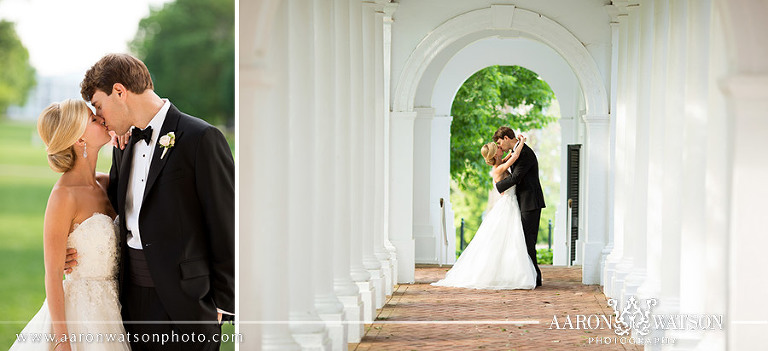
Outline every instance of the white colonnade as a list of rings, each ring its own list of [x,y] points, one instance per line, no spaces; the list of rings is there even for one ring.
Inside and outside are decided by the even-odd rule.
[[[727,116],[722,92],[718,88],[718,79],[726,73],[723,40],[715,35],[722,32],[716,19],[716,8],[712,1],[668,1],[648,0],[635,3],[615,1],[614,34],[619,40],[615,53],[618,59],[613,71],[617,76],[614,157],[613,225],[610,232],[613,247],[602,270],[605,295],[625,302],[631,296],[659,299],[654,314],[727,315],[724,288],[727,284],[726,256],[728,200],[728,181],[727,160],[730,156]],[[673,345],[648,345],[647,349],[724,349],[726,331],[659,331],[653,335],[672,337],[678,341]]]
[[[387,84],[385,73],[384,4],[354,0],[284,0],[241,4],[241,50],[240,129],[249,131],[239,160],[240,204],[242,212],[240,224],[240,298],[257,301],[240,310],[241,330],[250,336],[241,347],[269,350],[347,350],[347,343],[359,342],[363,333],[363,323],[372,321],[393,289],[396,265],[385,224],[389,219],[384,205],[388,195],[384,190],[386,161],[385,138],[388,134],[384,91]],[[242,17],[246,13],[260,13],[264,19],[260,24]]]

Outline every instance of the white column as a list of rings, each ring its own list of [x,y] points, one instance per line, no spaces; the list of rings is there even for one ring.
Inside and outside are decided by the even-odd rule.
[[[667,86],[668,40],[670,34],[669,25],[669,6],[667,1],[654,0],[653,8],[644,10],[652,12],[643,15],[653,16],[654,31],[653,36],[653,50],[650,85],[651,92],[649,107],[649,127],[648,132],[649,140],[647,152],[650,156],[648,160],[646,244],[647,275],[645,280],[638,290],[638,295],[642,298],[659,298],[661,286],[661,278],[664,273],[662,263],[662,239],[663,222],[668,220],[664,212],[664,157],[665,151],[664,146],[666,133],[677,133],[677,131],[665,130],[665,119],[671,117],[665,115]]]
[[[626,212],[626,194],[625,190],[626,172],[625,146],[626,142],[625,134],[627,115],[628,71],[628,16],[620,13],[617,17],[618,25],[618,50],[617,54],[618,58],[616,97],[616,107],[611,112],[613,140],[611,162],[613,181],[612,196],[612,225],[610,229],[613,247],[605,262],[604,285],[604,293],[609,297],[616,298],[620,293],[619,282],[623,279],[618,266],[623,261],[624,237],[624,216]]]
[[[768,187],[765,182],[768,177],[768,165],[765,161],[765,152],[768,148],[768,118],[764,115],[768,108],[768,74],[764,72],[758,74],[741,74],[728,77],[725,81],[724,88],[728,101],[730,120],[729,156],[723,166],[730,168],[730,208],[728,262],[729,269],[728,308],[728,350],[744,350],[755,349],[755,345],[768,335],[768,324],[765,319],[768,314],[768,305],[762,302],[768,289],[768,277],[763,264],[756,264],[756,260],[762,260],[765,256],[765,249],[768,245],[768,238],[765,234],[765,203],[768,198]]]
[[[397,3],[389,3],[384,6],[383,35],[384,101],[384,158],[385,162],[384,169],[384,197],[385,212],[384,225],[385,229],[384,238],[384,245],[390,255],[390,260],[392,267],[392,284],[398,283],[398,271],[397,250],[390,240],[390,193],[390,182],[391,156],[390,152],[391,130],[390,107],[391,58],[391,26],[393,22],[392,17],[397,7]]]
[[[380,231],[376,226],[376,172],[376,150],[375,146],[376,138],[376,101],[375,30],[376,17],[375,12],[375,4],[370,2],[363,2],[362,7],[363,53],[363,105],[364,109],[363,116],[364,121],[363,128],[365,139],[360,146],[364,151],[364,156],[362,162],[364,173],[363,181],[365,198],[363,202],[364,209],[363,254],[363,262],[365,267],[371,275],[371,281],[374,285],[375,291],[375,305],[377,309],[383,307],[385,302],[384,279],[382,272],[382,266],[375,254],[375,246],[381,243],[376,241],[376,233]]]
[[[318,192],[314,187],[302,187],[297,185],[306,183],[307,179],[313,179],[316,175],[314,164],[311,160],[307,160],[306,145],[314,145],[315,135],[315,81],[313,64],[316,52],[314,46],[314,4],[308,0],[288,0],[289,49],[288,64],[288,127],[291,135],[280,144],[289,146],[287,152],[290,167],[286,174],[289,182],[286,188],[288,203],[289,271],[288,278],[292,288],[289,293],[291,330],[294,337],[304,350],[330,350],[330,342],[326,329],[314,306],[314,296],[312,248],[315,228],[311,225],[311,211],[317,210],[307,204],[313,204]],[[297,135],[302,138],[290,138]]]
[[[436,238],[435,231],[437,229],[432,220],[431,195],[432,151],[433,145],[431,141],[432,127],[435,112],[434,108],[416,108],[417,115],[414,125],[413,164],[413,180],[414,184],[413,195],[413,231],[415,242],[415,257],[416,263],[437,264]]]
[[[634,198],[635,174],[636,127],[637,117],[638,72],[639,38],[639,22],[637,6],[628,6],[627,44],[627,70],[625,91],[626,95],[625,117],[623,123],[623,148],[621,156],[624,161],[623,186],[622,192],[624,192],[623,198],[621,223],[623,236],[622,260],[617,266],[617,271],[615,277],[614,286],[616,297],[620,298],[622,303],[625,301],[624,297],[635,293],[633,289],[625,290],[628,275],[634,271],[636,258],[635,247],[637,240],[636,235],[637,231],[633,228],[635,215],[633,211],[635,207],[632,202]]]
[[[552,243],[553,255],[553,265],[565,266],[569,265],[569,260],[570,251],[568,248],[570,244],[568,238],[571,229],[567,227],[568,221],[568,213],[567,202],[568,198],[567,187],[568,155],[568,150],[567,145],[577,143],[577,121],[574,115],[578,109],[574,106],[565,107],[561,105],[561,118],[557,121],[560,125],[561,137],[561,143],[560,172],[561,176],[560,195],[558,208],[554,225],[555,229],[553,235]]]
[[[659,239],[661,243],[660,250],[659,265],[663,270],[660,276],[658,296],[660,303],[653,313],[662,314],[678,314],[680,294],[680,253],[682,249],[680,232],[681,226],[682,201],[680,191],[683,182],[682,173],[682,159],[684,120],[684,105],[679,97],[686,92],[686,71],[679,67],[684,67],[687,60],[686,40],[687,24],[686,0],[676,0],[669,3],[669,29],[664,87],[663,133],[656,136],[662,139],[664,153],[660,153],[663,171],[660,179],[662,198],[659,211],[662,215]]]
[[[586,216],[585,231],[586,237],[584,247],[582,274],[582,283],[587,284],[599,284],[600,278],[602,252],[606,244],[607,236],[607,217],[608,181],[610,133],[610,115],[587,115],[583,117],[587,129],[586,162]]]
[[[609,261],[608,257],[614,249],[614,219],[615,191],[616,157],[615,153],[616,137],[617,99],[618,92],[619,68],[619,32],[620,28],[618,20],[619,11],[619,7],[614,7],[611,12],[611,20],[610,24],[611,30],[611,65],[610,88],[610,123],[609,127],[610,131],[609,148],[610,152],[608,181],[607,210],[607,243],[601,254],[601,260],[600,285],[605,286],[607,283],[606,276],[613,268],[615,264]]]
[[[374,47],[375,91],[375,160],[374,175],[375,179],[374,214],[374,254],[379,261],[382,269],[383,287],[381,294],[385,296],[391,296],[394,284],[392,272],[394,268],[390,259],[391,255],[385,246],[386,229],[385,176],[385,141],[386,134],[385,130],[384,57],[384,41],[383,26],[384,14],[381,6],[377,4],[375,15]]]
[[[633,11],[637,18],[636,25],[637,31],[636,44],[638,52],[636,69],[637,79],[636,102],[634,106],[635,114],[635,122],[633,130],[629,132],[634,134],[633,171],[633,178],[629,210],[631,215],[627,216],[628,229],[627,233],[632,243],[633,268],[625,281],[623,296],[636,295],[639,287],[646,278],[646,266],[647,262],[646,249],[648,198],[648,167],[650,155],[648,151],[650,139],[649,130],[650,112],[649,114],[651,85],[649,78],[652,72],[653,42],[653,4],[649,2],[643,2],[639,9]]]
[[[413,235],[413,196],[414,186],[413,182],[414,158],[414,123],[416,116],[416,112],[406,112],[396,111],[391,113],[390,170],[389,175],[390,191],[389,218],[390,240],[397,250],[398,272],[398,283],[413,283],[415,279],[415,243]]]
[[[365,112],[363,101],[365,94],[363,93],[364,85],[362,7],[360,0],[350,0],[350,36],[351,102],[350,147],[351,158],[351,204],[350,219],[352,223],[351,252],[351,274],[354,281],[358,284],[364,306],[364,321],[372,322],[376,312],[375,289],[370,272],[366,268],[364,260],[364,236],[371,234],[370,231],[366,232],[365,213],[364,209],[366,201],[371,201],[365,192],[365,171],[363,166],[368,155],[364,154],[365,133],[364,126]]]
[[[315,98],[314,139],[314,147],[309,151],[314,163],[315,176],[312,187],[317,192],[310,214],[314,216],[312,255],[313,279],[315,306],[319,315],[326,323],[333,351],[347,350],[347,326],[344,322],[344,307],[334,293],[333,260],[328,258],[347,252],[335,249],[333,215],[335,210],[332,206],[338,193],[334,183],[336,176],[335,168],[331,166],[336,161],[334,140],[338,139],[335,123],[335,89],[334,40],[332,28],[333,2],[321,0],[314,0],[315,49],[314,70],[315,74],[314,87]]]
[[[344,306],[344,315],[348,325],[348,343],[359,343],[364,332],[363,319],[363,305],[360,291],[350,275],[351,245],[352,234],[350,218],[351,209],[350,202],[352,194],[350,186],[351,182],[351,162],[350,153],[353,149],[350,139],[351,100],[350,79],[350,53],[349,38],[350,34],[349,9],[349,0],[334,0],[334,43],[335,53],[334,57],[335,65],[335,102],[334,107],[336,119],[335,161],[330,163],[335,165],[336,174],[334,182],[336,191],[334,210],[334,252],[332,256],[334,267],[334,291]]]
[[[453,116],[436,116],[432,119],[431,134],[431,143],[430,190],[431,194],[429,199],[430,213],[434,240],[433,244],[438,264],[453,264],[456,259],[456,232],[454,222],[454,216],[450,200],[450,132]],[[439,199],[444,199],[445,215],[445,226],[447,242],[443,237],[442,229],[443,227],[442,216]]]
[[[708,192],[706,184],[707,154],[709,115],[708,111],[709,37],[711,9],[711,2],[707,0],[700,1],[688,1],[688,38],[687,47],[685,107],[684,115],[685,123],[683,136],[684,144],[682,151],[683,181],[680,193],[682,200],[682,215],[681,238],[683,245],[680,256],[680,297],[680,313],[685,314],[703,313],[706,302],[706,282],[708,274],[702,267],[710,261],[706,254],[706,244],[707,218],[706,203]],[[681,341],[675,345],[679,349],[693,349],[702,336],[700,332],[692,331],[680,334]]]
[[[251,142],[239,143],[238,163],[239,201],[239,271],[238,298],[239,320],[251,322],[276,321],[287,321],[289,306],[287,296],[289,290],[288,271],[288,237],[276,233],[285,233],[287,228],[288,206],[285,191],[289,185],[287,179],[273,177],[274,173],[261,171],[264,164],[269,164],[273,172],[288,173],[288,161],[277,153],[268,151],[289,134],[287,120],[272,117],[286,114],[287,98],[287,59],[288,55],[287,38],[287,6],[284,1],[276,12],[274,26],[268,25],[269,34],[255,32],[257,26],[246,23],[241,27],[239,62],[239,108],[240,116],[238,128],[253,136]],[[286,323],[263,324],[243,323],[238,331],[247,336],[240,346],[249,349],[274,350],[299,350]],[[240,17],[262,14],[268,10],[255,3],[245,3],[241,8]],[[258,46],[265,41],[272,43],[269,47]],[[275,199],[268,202],[261,200],[266,198]]]
[[[768,277],[765,273],[765,249],[768,245],[765,224],[766,199],[768,199],[768,164],[765,153],[768,148],[768,119],[765,112],[768,108],[768,63],[765,59],[768,48],[765,43],[764,3],[745,0],[718,0],[714,21],[724,21],[725,42],[728,47],[727,51],[729,74],[719,78],[727,103],[728,112],[727,147],[728,155],[721,166],[729,170],[729,183],[730,197],[727,202],[728,240],[726,261],[728,266],[727,315],[727,350],[747,350],[761,348],[768,333],[768,305],[764,301],[768,285]],[[723,135],[717,134],[709,137],[720,139]],[[722,217],[722,213],[714,212],[713,216]]]
[[[731,166],[722,167],[722,160],[730,160],[732,137],[728,132],[733,124],[733,119],[729,118],[725,98],[720,88],[723,77],[727,77],[728,69],[727,55],[729,54],[721,19],[717,13],[713,13],[710,30],[708,101],[708,134],[723,142],[707,142],[706,216],[706,268],[707,272],[705,302],[703,313],[728,316],[728,289],[730,281],[728,262],[728,238],[731,203],[730,204],[731,190]],[[707,331],[699,344],[706,350],[722,350],[727,348],[727,333],[729,329],[727,323],[722,330]],[[715,5],[712,12],[716,12]]]

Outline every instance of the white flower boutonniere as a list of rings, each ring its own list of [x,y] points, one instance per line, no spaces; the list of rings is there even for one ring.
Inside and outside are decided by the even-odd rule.
[[[173,132],[169,132],[169,133],[161,137],[158,142],[160,146],[164,149],[162,154],[160,158],[162,159],[170,148],[172,148],[175,144],[175,133]]]

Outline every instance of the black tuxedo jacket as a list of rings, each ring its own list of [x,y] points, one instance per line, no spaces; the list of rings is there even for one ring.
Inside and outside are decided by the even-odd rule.
[[[501,193],[517,184],[516,192],[521,212],[545,208],[544,197],[539,178],[538,162],[535,154],[528,144],[524,145],[520,155],[516,162],[510,168],[512,175],[496,183],[497,190]]]
[[[163,149],[157,144],[150,166],[139,221],[143,249],[157,293],[171,320],[178,321],[216,321],[217,308],[234,313],[234,269],[235,265],[234,228],[234,160],[225,138],[219,130],[204,121],[181,112],[172,104],[158,136],[163,136],[170,132],[175,132],[175,144],[161,160]],[[129,143],[124,150],[114,148],[108,193],[112,205],[119,212],[122,253],[119,282],[122,291],[126,282],[124,268],[128,248],[125,215],[126,192],[131,168],[133,143]]]

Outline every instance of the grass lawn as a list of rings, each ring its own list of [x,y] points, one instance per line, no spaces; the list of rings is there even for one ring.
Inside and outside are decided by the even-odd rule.
[[[24,123],[0,120],[0,268],[0,324],[0,349],[8,349],[15,340],[15,335],[25,326],[27,321],[37,312],[45,298],[42,233],[44,212],[48,196],[53,185],[60,175],[48,168],[44,145],[37,135],[34,123]],[[108,172],[111,162],[111,151],[105,146],[99,156],[98,171]],[[234,327],[227,324],[222,332],[230,334],[234,333]],[[222,350],[234,350],[234,345],[230,343],[222,345]]]

